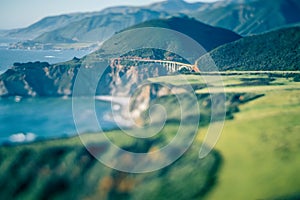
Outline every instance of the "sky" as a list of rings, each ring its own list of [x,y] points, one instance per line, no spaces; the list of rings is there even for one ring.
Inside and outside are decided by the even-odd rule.
[[[36,22],[41,19],[47,16],[57,15],[61,14],[77,12],[95,11],[99,11],[105,8],[113,6],[124,5],[132,5],[137,6],[150,4],[155,2],[164,1],[162,0],[1,0],[0,5],[0,29],[7,29],[20,28],[25,27]],[[213,2],[217,0],[185,0],[188,2],[195,2],[199,1],[204,2]]]

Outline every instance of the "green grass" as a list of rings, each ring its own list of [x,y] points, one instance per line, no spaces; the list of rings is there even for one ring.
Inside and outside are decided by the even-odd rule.
[[[99,162],[89,154],[81,143],[78,137],[68,139],[64,139],[0,148],[0,155],[1,159],[0,166],[0,184],[1,188],[0,199],[80,199],[84,198],[93,199],[139,199],[147,197],[147,199],[170,198],[180,197],[184,199],[190,199],[195,196],[203,196],[213,186],[216,174],[221,162],[221,156],[215,151],[203,160],[198,160],[198,155],[199,143],[194,143],[187,153],[171,165],[161,170],[153,172],[141,174],[133,174],[120,172],[109,168]],[[138,141],[125,135],[120,131],[112,131],[105,133],[112,141],[122,148],[133,148],[129,150],[148,152],[157,149],[163,140],[168,140],[168,138],[172,138],[178,127],[178,124],[167,124],[158,136],[145,142]],[[89,144],[99,149],[103,146],[103,134],[88,134],[82,135],[82,139]],[[114,153],[104,148],[101,151],[106,154],[111,154],[115,157]],[[186,180],[190,180],[190,184],[180,184]],[[122,157],[126,163],[130,157]],[[194,169],[196,165],[198,170]]]
[[[300,193],[299,187],[300,183],[299,167],[300,165],[300,125],[299,121],[300,117],[300,87],[294,89],[294,83],[290,83],[292,87],[288,88],[276,87],[272,90],[264,90],[265,96],[244,105],[240,106],[240,112],[235,115],[235,119],[226,122],[222,135],[216,147],[224,158],[224,163],[219,173],[218,182],[216,186],[207,197],[206,199],[273,199],[280,198],[287,199]],[[247,91],[247,88],[240,88],[239,92],[243,91]]]
[[[207,121],[201,123],[198,136],[190,149],[178,160],[168,167],[158,171],[142,174],[134,174],[124,173],[111,169],[96,161],[86,150],[79,137],[55,140],[12,146],[0,146],[0,199],[40,199],[44,198],[57,199],[189,199],[263,199],[288,199],[299,194],[300,177],[299,173],[300,159],[299,153],[300,149],[300,85],[291,78],[283,78],[269,79],[267,74],[255,75],[244,74],[240,75],[223,75],[225,90],[233,92],[227,94],[228,114],[235,118],[226,121],[222,134],[213,152],[203,160],[198,160],[198,152],[206,132]],[[164,103],[174,119],[170,120],[158,134],[145,140],[132,138],[119,130],[105,132],[106,136],[118,146],[137,152],[147,152],[155,150],[169,143],[177,132],[178,126],[176,119],[171,113],[177,110],[172,108],[173,96],[159,98],[156,103]],[[108,155],[115,154],[105,147],[103,134],[85,134],[81,136],[85,142],[99,149]],[[199,90],[201,94],[197,95],[202,114],[209,118],[209,95],[204,95],[205,90]],[[203,84],[203,78],[196,75],[187,75],[188,82],[199,85]],[[154,82],[174,83],[179,77],[165,77],[150,80]],[[216,88],[220,87],[220,80],[213,83]],[[184,85],[185,81],[176,84]],[[250,87],[247,83],[255,84]],[[139,133],[138,129],[134,130]]]
[[[299,191],[300,179],[299,171],[300,161],[300,121],[300,83],[294,81],[292,76],[287,77],[284,73],[277,72],[274,74],[280,78],[273,78],[273,76],[264,84],[257,83],[252,86],[253,80],[265,80],[269,78],[269,72],[262,73],[250,72],[243,73],[237,72],[240,75],[233,75],[230,72],[226,73],[222,73],[222,81],[217,81],[213,83],[213,87],[219,88],[219,92],[222,92],[222,84],[226,93],[243,93],[264,94],[264,96],[255,100],[239,106],[239,112],[234,115],[234,119],[226,121],[222,135],[215,148],[222,156],[224,161],[219,172],[217,183],[205,199],[275,199],[279,198],[286,199],[299,198],[300,190]],[[190,84],[197,84],[197,79],[199,84],[204,84],[203,79],[195,75],[190,75],[186,77]],[[154,81],[172,83],[180,79],[173,77],[169,79],[163,78],[159,78]],[[208,128],[199,129],[199,135],[198,140],[201,142]],[[205,94],[208,92],[207,87],[196,91],[197,94]]]

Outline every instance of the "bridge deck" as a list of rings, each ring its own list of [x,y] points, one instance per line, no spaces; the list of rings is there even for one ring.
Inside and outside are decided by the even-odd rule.
[[[189,68],[195,71],[196,72],[200,72],[200,71],[196,65],[194,64],[195,65],[184,63],[174,61],[162,60],[146,59],[130,58],[117,58],[117,60],[126,60],[130,61],[145,62],[155,63],[168,64],[180,66],[184,66]]]

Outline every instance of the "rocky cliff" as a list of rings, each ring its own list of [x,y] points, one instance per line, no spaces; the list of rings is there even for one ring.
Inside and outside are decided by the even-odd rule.
[[[84,69],[85,74],[81,76],[80,85],[76,95],[105,95],[128,96],[134,92],[139,85],[149,78],[173,74],[175,72],[170,69],[166,68],[157,63],[140,63],[136,61],[130,61],[114,59],[107,59],[99,65],[99,60],[91,62],[88,62],[89,56],[82,59],[75,58],[68,62],[51,65],[45,62],[15,63],[13,67],[0,76],[0,96],[4,97],[11,96],[22,96],[26,97],[45,96],[72,96],[75,82],[80,69]],[[151,58],[156,58],[155,56],[164,57],[164,52],[151,52],[154,54],[149,54],[149,51],[146,51]],[[167,54],[169,57],[165,59],[180,60],[180,58],[172,54]],[[93,88],[92,83],[97,82],[97,88]],[[98,72],[102,70],[102,74]]]
[[[62,64],[50,65],[47,63],[42,62],[28,63],[15,63],[13,67],[0,76],[0,96],[22,96],[26,97],[43,96],[68,96],[72,94],[72,86],[80,64],[75,62],[78,62],[79,60],[74,59],[68,63],[73,65]]]
[[[186,85],[179,86],[169,85],[158,83],[154,83],[148,82],[150,83],[144,85],[137,90],[132,97],[130,102],[129,109],[132,119],[138,124],[147,123],[149,117],[147,112],[153,105],[158,104],[164,108],[165,113],[161,113],[162,109],[158,108],[157,112],[151,112],[151,123],[159,123],[162,117],[166,114],[168,118],[179,119],[178,113],[181,114],[180,109],[184,104],[189,103],[188,96],[184,98],[185,102],[180,102],[180,98],[178,100],[177,95],[188,94],[189,89]],[[158,116],[152,116],[156,114]],[[188,112],[188,109],[185,110]]]

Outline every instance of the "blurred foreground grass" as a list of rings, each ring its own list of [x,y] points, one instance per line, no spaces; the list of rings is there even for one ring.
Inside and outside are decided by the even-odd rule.
[[[218,182],[206,198],[207,199],[280,199],[291,200],[300,198],[300,176],[299,172],[300,164],[300,84],[289,79],[283,78],[278,78],[273,81],[274,85],[250,87],[252,90],[258,88],[257,92],[263,92],[265,96],[256,100],[240,106],[240,112],[235,115],[235,119],[226,122],[223,131],[222,135],[215,148],[223,156],[223,164],[219,172]],[[245,92],[250,90],[247,87],[239,87],[238,92]],[[200,134],[199,141],[203,140]],[[227,87],[228,90],[235,87]]]
[[[146,199],[166,199],[170,198],[191,199],[203,196],[210,188],[214,184],[217,171],[221,162],[221,157],[217,152],[213,152],[203,160],[198,160],[199,143],[195,143],[184,156],[168,167],[158,171],[142,174],[133,174],[120,172],[106,167],[91,156],[81,143],[78,137],[73,138],[49,141],[30,144],[7,147],[1,147],[0,153],[1,159],[0,168],[1,172],[0,179],[0,199]],[[154,139],[147,142],[143,143],[120,136],[121,131],[112,131],[107,133],[112,140],[117,142],[119,146],[125,148],[131,147],[134,151],[144,150],[147,152],[156,149],[160,142],[165,137],[170,137],[174,132],[176,133],[177,124],[169,124],[162,129],[160,140]],[[103,144],[103,137],[95,134],[87,134],[82,136],[93,145],[93,149],[106,153]],[[122,158],[126,162],[131,158]]]
[[[298,199],[300,192],[300,177],[299,173],[300,161],[300,84],[288,78],[271,78],[265,75],[244,75],[224,76],[225,90],[231,91],[227,95],[227,119],[222,135],[217,144],[215,150],[202,160],[198,159],[198,153],[206,131],[206,126],[210,118],[210,96],[200,86],[197,92],[198,102],[201,108],[201,115],[199,135],[190,148],[181,158],[171,165],[158,171],[142,174],[133,174],[120,172],[106,167],[89,154],[78,137],[25,144],[0,147],[0,199],[156,199],[278,199]],[[125,135],[119,130],[109,131],[105,133],[114,143],[123,148],[138,152],[149,152],[167,144],[174,136],[178,129],[178,123],[175,118],[168,121],[166,125],[157,136],[141,141]],[[106,153],[106,148],[103,142],[103,134],[82,134],[83,139],[91,143],[96,151]],[[165,103],[171,115],[175,112],[172,96],[158,99],[159,103]],[[186,77],[194,86],[203,85],[203,80],[198,76],[190,75]],[[151,80],[157,82],[161,81],[168,82],[176,81],[176,77]],[[260,88],[249,93],[249,88]],[[222,83],[216,82],[214,87],[219,87]],[[125,163],[129,158],[124,158]]]

